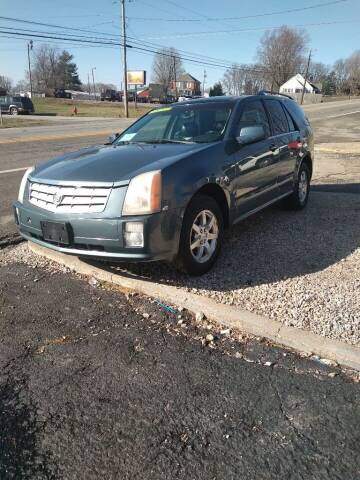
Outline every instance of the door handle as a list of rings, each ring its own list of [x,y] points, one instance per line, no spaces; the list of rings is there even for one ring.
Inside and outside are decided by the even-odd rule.
[[[269,145],[269,149],[273,152],[275,152],[277,149],[277,145],[273,143],[274,144],[271,144]]]

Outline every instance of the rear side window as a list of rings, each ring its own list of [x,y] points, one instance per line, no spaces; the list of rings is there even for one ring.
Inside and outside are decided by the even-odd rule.
[[[264,128],[266,134],[266,138],[270,136],[270,128],[267,116],[264,108],[262,102],[257,100],[257,101],[250,102],[245,105],[240,119],[239,126],[239,130],[244,127],[254,125],[262,125]]]
[[[284,111],[281,105],[278,101],[274,100],[266,100],[266,106],[272,121],[273,131],[273,135],[278,135],[289,132],[289,128],[287,119]]]
[[[294,101],[288,100],[290,101],[285,101],[285,107],[289,112],[294,119],[298,126],[305,125],[310,125],[309,121],[304,112],[302,108]]]
[[[289,113],[288,112],[285,107],[283,107],[284,109],[285,114],[287,118],[288,123],[290,131],[294,131],[298,130],[298,129]]]

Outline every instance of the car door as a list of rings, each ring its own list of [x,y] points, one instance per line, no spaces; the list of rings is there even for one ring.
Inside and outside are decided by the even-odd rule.
[[[272,130],[272,135],[271,140],[278,150],[277,178],[277,182],[279,190],[279,194],[292,190],[293,181],[297,155],[296,146],[300,134],[292,119],[279,100],[273,99],[265,99],[265,105],[270,119]]]
[[[262,126],[264,131],[264,136],[261,140],[244,145],[240,144],[238,149],[234,156],[235,164],[231,166],[234,178],[233,182],[233,193],[235,200],[237,218],[240,218],[270,201],[272,197],[276,194],[278,171],[276,165],[278,161],[277,149],[273,144],[271,138],[271,131],[269,121],[265,110],[262,101],[258,99],[256,100],[248,100],[244,102],[236,128],[236,137],[240,134],[241,128],[256,125]]]
[[[8,111],[8,107],[7,96],[0,96],[0,107],[2,112],[6,112]]]

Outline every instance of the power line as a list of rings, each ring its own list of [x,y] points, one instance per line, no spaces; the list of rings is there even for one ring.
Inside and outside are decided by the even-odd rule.
[[[214,22],[223,21],[232,21],[264,17],[283,14],[300,12],[338,4],[350,1],[348,0],[334,0],[324,3],[320,3],[313,5],[305,7],[301,7],[276,11],[242,16],[222,17],[215,18],[206,16],[201,19],[187,18],[175,18],[169,19],[154,17],[129,17],[129,19],[137,21],[153,21],[176,22],[195,22],[210,21]],[[167,3],[176,3],[170,1]],[[193,11],[188,9],[186,10]]]
[[[153,39],[158,40],[170,38],[182,38],[202,36],[210,35],[229,34],[233,34],[250,31],[273,30],[277,30],[283,28],[283,24],[279,26],[253,27],[246,28],[240,29],[224,30],[198,31],[194,32],[178,33],[172,33],[168,35],[157,36],[153,36],[141,37],[143,39]],[[288,25],[289,27],[294,28],[304,28],[318,26],[334,25],[339,24],[358,23],[359,19],[354,20],[334,21],[303,24]]]
[[[45,26],[53,28],[66,29],[73,31],[77,31],[89,33],[93,33],[96,35],[104,35],[111,38],[106,39],[103,37],[93,37],[97,40],[93,42],[89,40],[89,35],[82,35],[71,34],[75,37],[83,38],[87,39],[87,43],[93,44],[96,43],[100,45],[122,45],[122,43],[114,43],[114,39],[122,38],[121,34],[116,35],[103,32],[97,32],[82,29],[26,20],[16,18],[0,16],[0,19],[4,19],[8,21]],[[226,60],[205,56],[182,50],[178,50],[184,60],[204,65],[211,65],[212,61],[214,66],[222,67],[227,64],[226,68],[233,62]],[[234,30],[203,32],[197,32],[185,34],[181,34],[178,36],[189,35],[200,35],[226,33],[233,33],[247,31],[258,30],[277,29],[282,27],[274,26],[276,27],[259,27]],[[136,49],[135,46],[147,46],[149,51],[152,53],[158,53],[152,49],[167,49],[164,45],[157,44],[153,42],[149,42],[143,39],[138,39],[128,36],[129,41],[133,43],[132,48]],[[342,23],[350,23],[354,21],[336,21],[332,22],[325,22],[300,25],[295,25],[299,27],[326,25],[330,25]],[[54,39],[71,41],[62,37],[56,37]],[[41,38],[40,34],[50,32],[44,32],[38,31],[39,37],[37,38]],[[28,35],[31,35],[31,30],[21,29],[28,32]],[[68,35],[68,34],[60,31],[60,35]],[[50,31],[51,36],[57,35]],[[12,27],[4,27],[2,28],[13,29]],[[43,36],[43,38],[51,38],[49,37]],[[195,57],[191,59],[188,57]]]
[[[26,33],[0,30],[0,34],[26,38],[31,37],[45,39],[51,39],[67,41],[78,43],[80,43],[110,46],[124,46],[123,42],[108,41],[84,38],[66,37],[55,34],[35,33],[29,31]],[[151,49],[135,45],[127,44],[127,47],[137,51],[149,53],[153,55],[157,53],[165,56],[178,58],[191,63],[222,68],[226,69],[231,68],[237,68],[244,71],[249,71],[260,73],[265,73],[268,71],[264,68],[238,67],[223,63],[215,63],[200,61],[193,58],[189,58],[178,55],[174,55],[174,53],[159,52]]]
[[[4,18],[8,19],[8,21],[14,21],[18,23],[32,24],[36,25],[47,26],[53,28],[60,28],[69,29],[72,31],[77,31],[90,33],[94,33],[97,35],[105,35],[111,37],[111,39],[117,39],[122,37],[122,34],[118,34],[118,35],[105,33],[67,27],[63,27],[58,25],[48,24],[26,20],[14,18],[9,19],[9,17],[0,17],[0,20]],[[202,59],[206,61],[206,62],[211,61],[219,62],[232,63],[230,60],[225,60],[208,56],[193,53],[185,50],[181,50],[177,49],[178,52],[183,54],[188,57],[196,57],[196,59]],[[127,38],[135,44],[137,44],[141,46],[146,45],[150,48],[165,49],[167,48],[163,45],[152,42],[150,42],[143,40],[138,40],[134,37],[128,36]],[[31,34],[35,30],[26,29],[20,28],[22,27],[17,27],[17,30]],[[34,33],[44,34],[43,33],[49,34],[54,34],[53,32],[49,32],[38,30]],[[71,34],[75,37],[84,38],[89,38],[89,35],[81,35]],[[15,30],[14,27],[5,27],[4,28],[11,30]],[[95,38],[103,40],[105,37],[97,37]],[[64,35],[68,35],[69,34],[60,32]]]

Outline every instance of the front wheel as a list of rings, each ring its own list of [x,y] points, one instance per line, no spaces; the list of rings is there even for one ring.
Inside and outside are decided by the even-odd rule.
[[[291,209],[295,210],[299,210],[303,209],[306,205],[308,201],[309,194],[310,188],[310,172],[308,167],[304,162],[300,167],[297,180],[295,184],[294,190],[292,194],[284,200],[284,206]]]
[[[211,197],[203,195],[196,195],[191,202],[186,211],[183,221],[179,250],[177,258],[175,262],[177,268],[191,275],[202,275],[211,269],[219,255],[223,238],[223,218],[221,210],[217,202]]]
[[[18,115],[18,109],[15,107],[11,107],[10,110],[10,114],[13,115]]]

